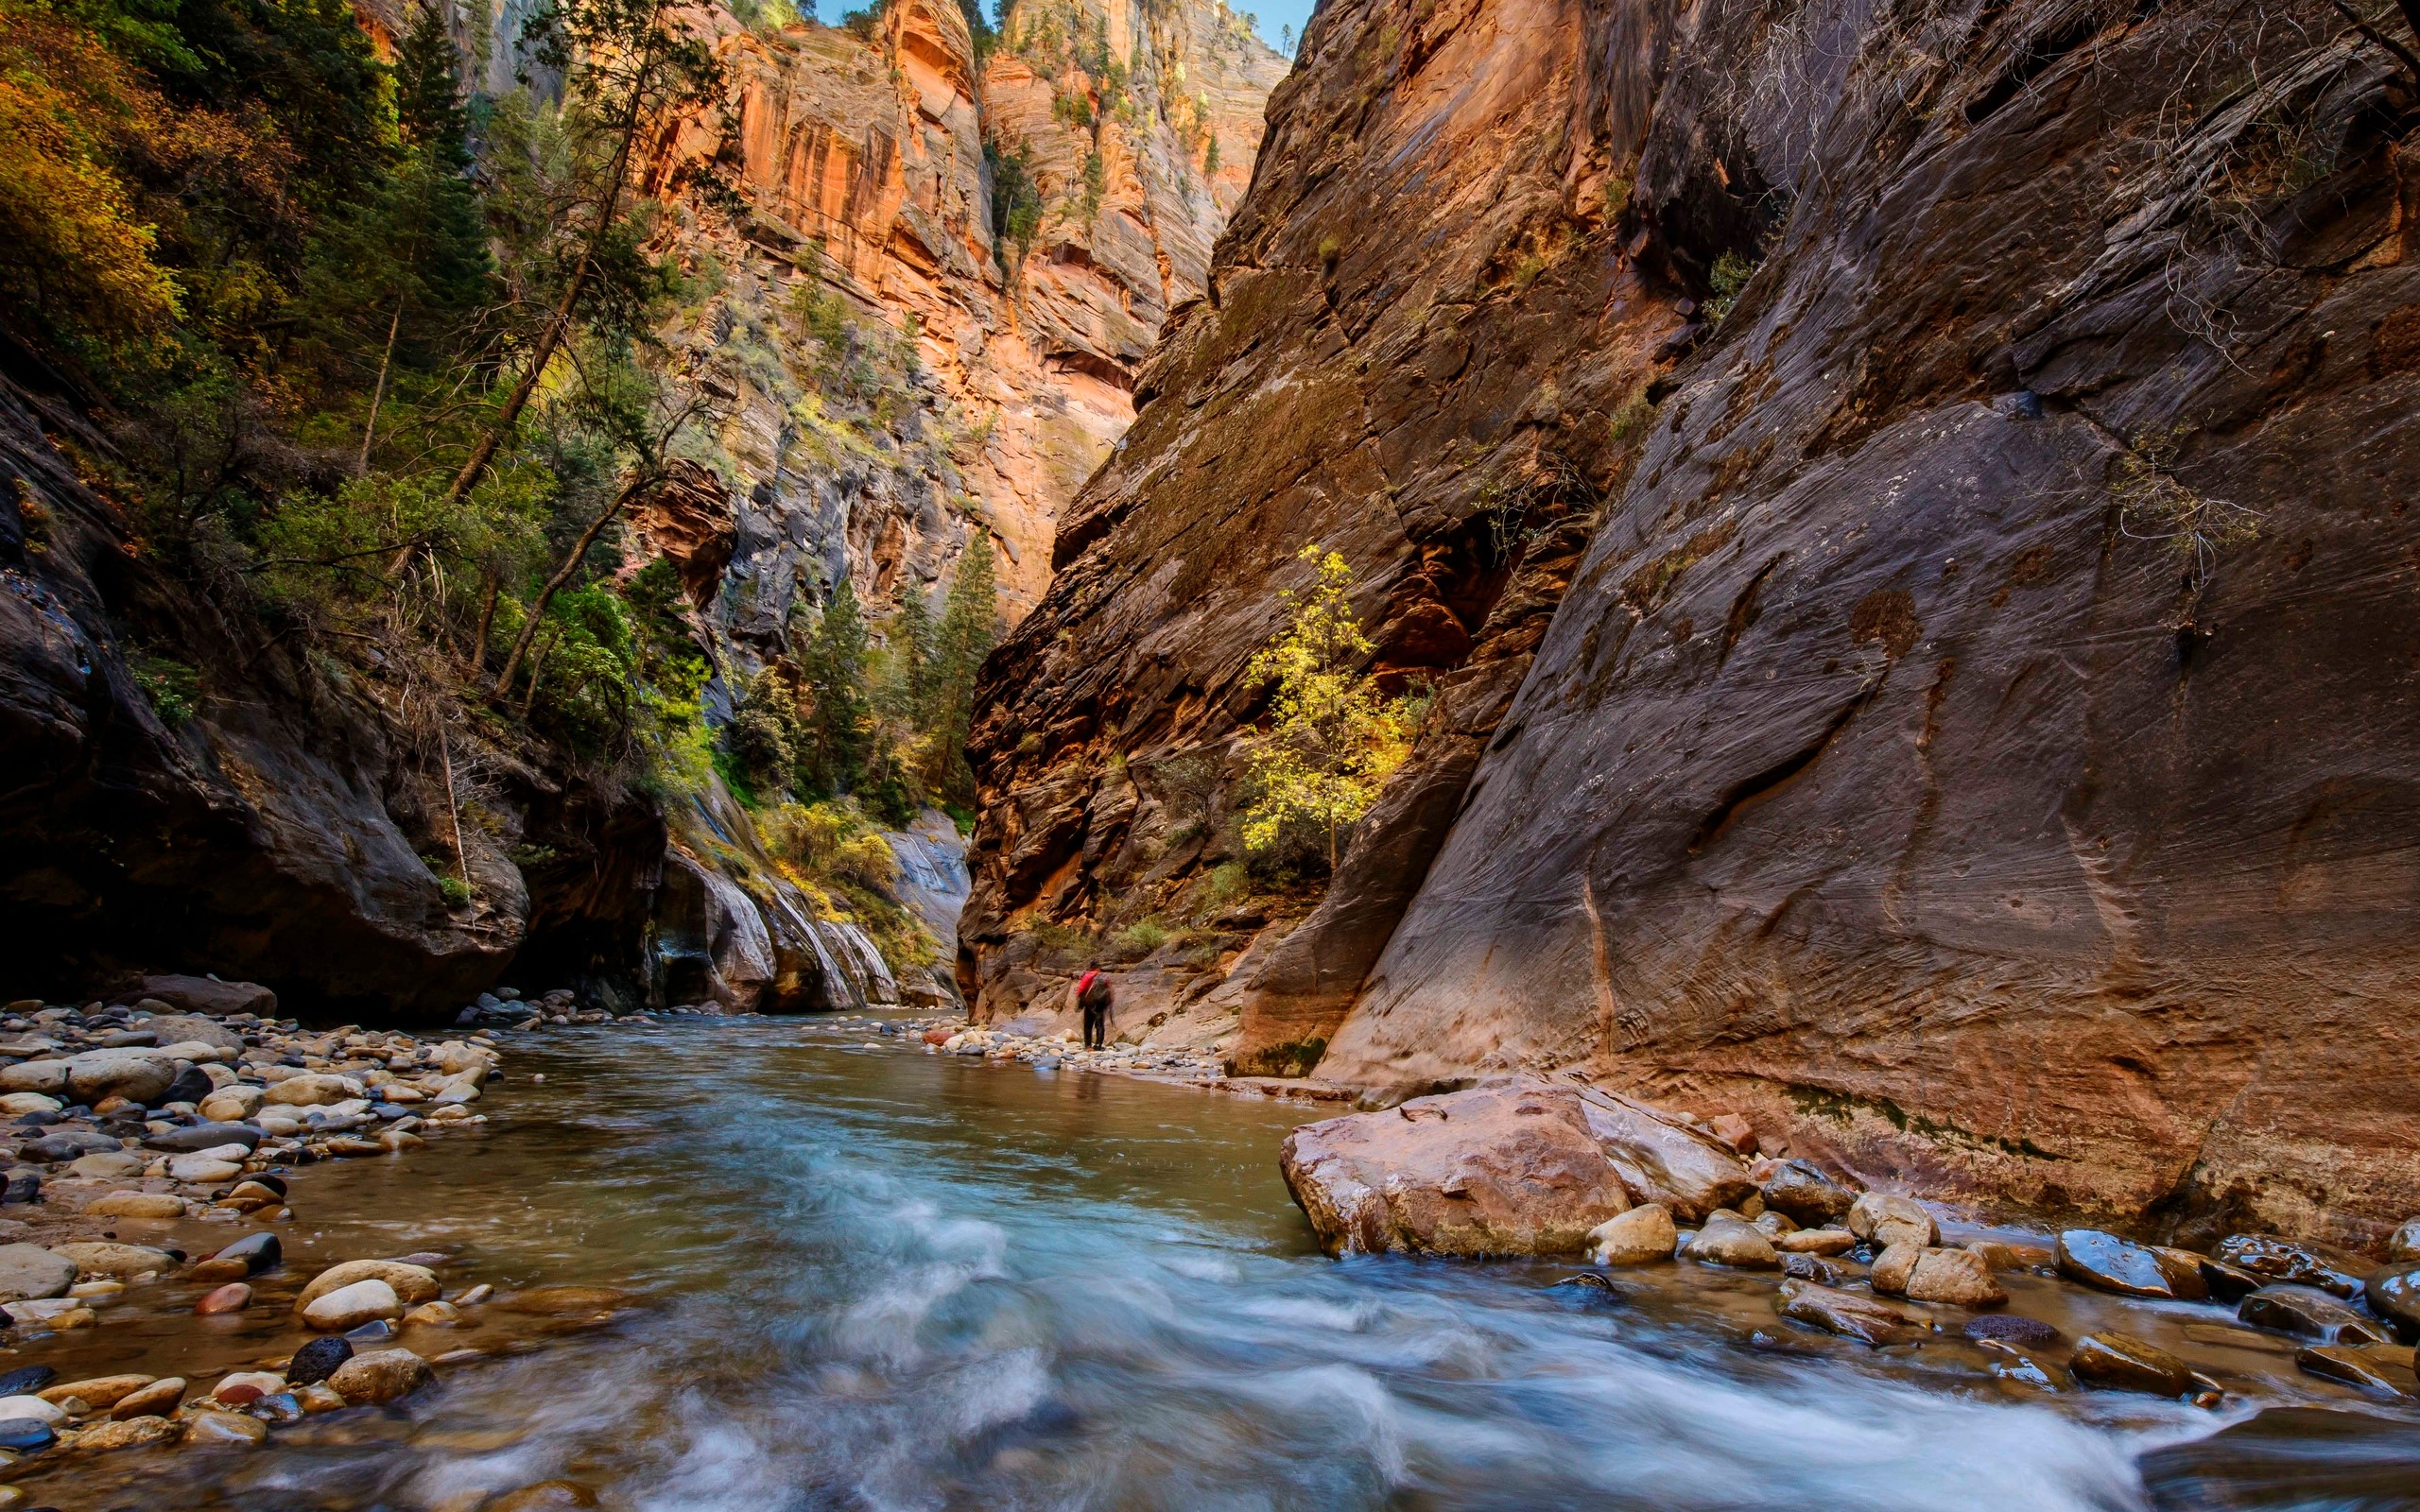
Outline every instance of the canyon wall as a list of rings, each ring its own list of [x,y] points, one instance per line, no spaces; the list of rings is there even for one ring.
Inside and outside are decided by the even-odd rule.
[[[1514,1067],[1564,1067],[1705,1111],[1743,1112],[1766,1141],[1883,1182],[2114,1216],[2173,1231],[2256,1226],[2368,1245],[2420,1202],[2411,1127],[2412,912],[2420,902],[2414,414],[2420,394],[2413,77],[2323,7],[1986,5],[1475,4],[1331,6],[1315,25],[1203,306],[1172,336],[1132,435],[1062,529],[1063,579],[993,669],[986,816],[960,976],[1005,1007],[1034,924],[1102,905],[1141,844],[1108,759],[1168,738],[1227,743],[1256,712],[1234,672],[1270,631],[1301,540],[1322,540],[1355,560],[1369,618],[1392,626],[1425,507],[1490,455],[1447,424],[1389,432],[1373,404],[1321,404],[1324,384],[1448,397],[1492,347],[1564,360],[1599,387],[1490,374],[1486,414],[1576,409],[1592,537],[1507,708],[1468,717],[1450,696],[1348,853],[1292,968],[1273,929],[1206,971],[1243,1015],[1236,1050],[1272,1047],[1381,1099]],[[1563,126],[1566,217],[1588,197],[1621,209],[1564,261],[1464,306],[1444,353],[1366,345],[1424,307],[1423,276],[1487,235],[1429,207],[1542,134],[1502,106],[1481,151],[1403,112],[1486,97],[1498,83]],[[1651,372],[1637,453],[1617,452],[1613,370]],[[1623,302],[1662,319],[1616,338],[1585,326]],[[1374,212],[1357,233],[1318,212],[1360,191]],[[1616,193],[1577,194],[1596,153]],[[1522,37],[1491,69],[1479,39]]]

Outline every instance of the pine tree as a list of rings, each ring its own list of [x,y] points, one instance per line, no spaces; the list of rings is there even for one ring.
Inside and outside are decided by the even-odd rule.
[[[953,576],[935,642],[932,694],[933,769],[926,774],[929,784],[959,803],[971,803],[975,795],[973,775],[964,751],[970,731],[976,679],[997,636],[997,601],[994,555],[987,528],[975,528]]]
[[[867,677],[870,650],[865,623],[852,584],[844,579],[835,587],[803,656],[804,680],[813,704],[800,758],[802,783],[812,791],[829,795],[853,791],[862,772],[870,742]]]

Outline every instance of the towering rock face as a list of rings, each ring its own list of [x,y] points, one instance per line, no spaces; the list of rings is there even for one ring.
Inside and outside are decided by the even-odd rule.
[[[1346,153],[1318,181],[1333,197],[1416,163],[1455,184],[1473,173],[1447,135],[1390,136],[1404,102],[1486,94],[1490,72],[1430,76],[1423,26],[1534,35],[1585,81],[1570,140],[1602,142],[1631,198],[1614,236],[1585,244],[1635,308],[1737,296],[1651,394],[1661,403],[1485,755],[1433,805],[1449,821],[1442,849],[1369,877],[1349,857],[1323,913],[1417,888],[1374,965],[1302,1018],[1322,1074],[1399,1092],[1513,1067],[1567,1067],[1708,1110],[1745,1111],[1767,1140],[1879,1178],[2192,1226],[2265,1226],[2363,1244],[2420,1200],[2411,1144],[2412,910],[2420,902],[2413,490],[2420,476],[2415,79],[2329,9],[2304,5],[2256,29],[2221,6],[1532,6],[1486,0],[1421,21],[1390,5],[1331,8],[1272,112],[1272,133],[1209,311],[1184,328],[1128,444],[1062,533],[1068,574],[999,664],[990,775],[1001,792],[977,868],[976,980],[1011,954],[1013,909],[1098,887],[1119,851],[1087,757],[1157,710],[1216,735],[1250,712],[1228,674],[1266,631],[1286,550],[1309,535],[1364,553],[1374,611],[1392,604],[1390,518],[1422,520],[1418,478],[1469,468],[1470,444],[1432,423],[1386,447],[1365,406],[1320,408],[1316,377],[1358,373],[1432,395],[1473,370],[1385,361],[1362,337],[1422,299],[1399,275],[1364,327],[1341,320],[1316,369],[1273,368],[1301,314],[1252,297],[1287,248],[1327,234],[1291,185],[1319,152]],[[1639,350],[1571,329],[1587,306],[1547,272],[1500,299],[1455,309],[1474,356],[1518,334],[1601,371]],[[1289,518],[1267,507],[1236,459],[1276,445],[1241,409],[1277,387],[1306,433],[1268,472],[1310,480],[1349,455],[1384,463],[1389,509],[1332,488]],[[1404,49],[1341,142],[1315,104],[1375,52]],[[1170,500],[1222,501],[1220,585],[1205,589]],[[1405,196],[1353,245],[1455,251]],[[1402,835],[1391,791],[1355,853]],[[1229,362],[1187,366],[1224,324]],[[1499,378],[1495,414],[1535,401]]]
[[[763,34],[732,28],[720,45],[736,85],[736,141],[700,121],[669,156],[725,154],[748,212],[735,225],[702,211],[686,243],[722,286],[673,334],[710,403],[735,539],[716,613],[748,663],[783,644],[787,617],[846,576],[876,611],[944,579],[973,527],[989,528],[999,544],[1003,610],[1014,621],[1040,597],[1058,514],[1132,420],[1132,377],[1173,303],[1200,293],[1213,244],[1257,144],[1260,106],[1286,65],[1211,6],[1182,4],[1147,22],[1138,2],[1012,8],[1001,49],[980,63],[961,10],[948,0],[896,0],[872,35],[808,25]],[[871,379],[839,372],[828,344],[807,344],[819,298],[863,332],[862,345],[898,344]],[[1030,183],[1031,217],[1013,240],[997,235],[988,149]],[[1116,98],[1075,56],[1079,36],[1115,60]],[[856,424],[838,416],[840,384],[882,390]],[[1203,176],[1215,136],[1219,173]]]

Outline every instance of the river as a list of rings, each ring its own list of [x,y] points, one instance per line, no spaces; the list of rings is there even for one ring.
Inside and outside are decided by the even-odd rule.
[[[512,1339],[527,1350],[455,1366],[403,1411],[355,1410],[283,1428],[259,1450],[150,1449],[26,1462],[9,1474],[36,1502],[64,1508],[424,1509],[469,1512],[496,1492],[558,1479],[635,1512],[772,1512],[776,1509],[2078,1509],[2406,1506],[2420,1452],[2410,1419],[2298,1382],[2289,1363],[2238,1362],[2257,1400],[2332,1412],[2216,1413],[2106,1394],[2040,1394],[1992,1377],[1988,1358],[1959,1342],[1877,1352],[1792,1329],[1772,1317],[1770,1280],[1675,1266],[1616,1277],[1621,1296],[1550,1285],[1572,1267],[1323,1259],[1285,1194],[1273,1155],[1304,1109],[1114,1077],[985,1065],[828,1022],[733,1021],[557,1031],[515,1040],[487,1125],[398,1159],[327,1163],[295,1174],[288,1271],[363,1255],[446,1252],[450,1280],[622,1286],[640,1299],[605,1321],[502,1315],[454,1337],[406,1339],[424,1352]],[[13,1361],[199,1376],[293,1343],[281,1309],[218,1319],[163,1314],[26,1346]]]

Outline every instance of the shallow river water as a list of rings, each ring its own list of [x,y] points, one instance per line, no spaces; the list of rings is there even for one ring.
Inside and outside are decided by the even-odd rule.
[[[441,1384],[398,1411],[354,1410],[281,1429],[259,1450],[150,1449],[26,1461],[6,1473],[38,1503],[66,1508],[474,1509],[495,1492],[562,1479],[631,1512],[772,1512],[776,1509],[1602,1509],[2379,1508],[2420,1505],[2420,1437],[2411,1418],[2295,1373],[2287,1347],[2217,1332],[2223,1311],[2106,1302],[2105,1319],[2179,1345],[2238,1389],[2221,1413],[2099,1393],[2040,1392],[1993,1376],[1991,1357],[1956,1339],[1876,1352],[1776,1319],[1771,1280],[1671,1265],[1616,1276],[1616,1296],[1550,1285],[1573,1267],[1322,1259],[1275,1172],[1276,1145],[1305,1109],[1111,1077],[986,1065],[826,1023],[733,1022],[557,1031],[515,1040],[487,1125],[398,1159],[327,1163],[297,1173],[285,1238],[293,1286],[326,1261],[440,1250],[450,1284],[622,1286],[639,1299],[603,1321],[500,1313],[470,1331],[414,1330],[403,1342],[427,1355],[515,1340],[525,1350],[441,1368]],[[220,1320],[134,1314],[20,1349],[6,1363],[194,1376],[278,1353],[297,1340],[275,1304]],[[2020,1277],[2015,1306],[2076,1330],[2104,1316],[2101,1299]]]

